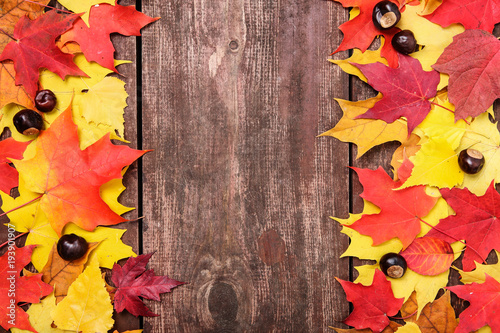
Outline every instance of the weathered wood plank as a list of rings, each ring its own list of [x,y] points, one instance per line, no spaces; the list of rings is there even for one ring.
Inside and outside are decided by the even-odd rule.
[[[329,220],[328,215],[346,215],[348,210],[347,146],[326,138],[314,137],[335,124],[341,114],[332,97],[348,98],[348,85],[341,85],[347,78],[325,61],[329,52],[340,40],[338,25],[346,19],[345,11],[335,2],[285,1],[206,1],[202,0],[176,1],[143,2],[143,11],[149,15],[162,16],[162,20],[144,31],[143,148],[154,148],[154,152],[144,158],[144,252],[157,251],[150,264],[156,271],[190,283],[162,297],[162,303],[147,303],[162,317],[145,319],[145,328],[151,332],[237,331],[322,331],[347,315],[348,303],[334,276],[347,279],[349,275],[348,260],[337,259],[348,242],[339,233],[339,227]]]

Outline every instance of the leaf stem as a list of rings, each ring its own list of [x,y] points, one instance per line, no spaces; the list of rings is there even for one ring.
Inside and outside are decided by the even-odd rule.
[[[446,107],[432,101],[429,101],[431,104],[442,108],[452,113],[454,113],[456,112]],[[469,126],[471,123],[465,119],[463,119],[465,123],[467,123]]]
[[[467,244],[462,240],[458,239],[444,231],[438,228],[423,220],[422,218],[418,217],[419,220],[423,223],[434,229],[439,232],[456,241],[460,242],[465,245],[477,255],[482,261],[482,263],[486,263],[486,260],[479,254],[477,250],[476,250],[471,246]]]
[[[9,213],[21,208],[25,206],[42,198],[43,195],[41,195],[21,205],[10,210],[0,214],[0,218],[1,217],[8,214]]]
[[[12,39],[12,40],[16,41],[18,40],[11,35],[2,29],[0,27],[0,32]]]
[[[47,5],[45,5],[41,3],[35,2],[37,1],[23,0],[26,2],[36,4],[44,7],[49,8],[62,12],[70,14],[75,14],[72,12],[68,11]]]
[[[12,239],[10,239],[5,242],[1,244],[0,243],[0,248],[2,248],[7,245],[10,241],[15,240],[29,233],[29,231],[22,233],[18,235]]]

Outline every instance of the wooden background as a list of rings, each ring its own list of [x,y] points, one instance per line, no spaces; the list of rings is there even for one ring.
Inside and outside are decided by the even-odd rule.
[[[125,178],[127,188],[120,201],[138,208],[126,218],[144,217],[141,221],[122,224],[128,231],[123,239],[139,253],[156,252],[149,265],[157,272],[188,283],[163,296],[161,302],[145,302],[159,317],[140,320],[126,313],[118,315],[116,327],[121,331],[142,327],[149,332],[329,332],[328,326],[347,327],[340,322],[349,315],[349,304],[336,278],[354,279],[353,259],[338,257],[348,247],[348,239],[330,216],[346,218],[349,212],[361,212],[363,203],[358,194],[362,191],[355,174],[349,171],[348,165],[374,169],[380,165],[388,171],[394,143],[383,145],[355,161],[356,147],[331,138],[316,136],[333,127],[343,114],[333,98],[359,100],[374,96],[375,92],[360,80],[351,78],[326,60],[341,42],[342,34],[338,28],[349,16],[339,3],[327,0],[127,0],[120,4],[134,4],[144,13],[163,18],[143,29],[141,38],[113,36],[118,58],[133,60],[134,64],[120,66],[129,96],[126,112],[126,137],[134,148],[154,149],[128,171]],[[345,60],[349,53],[342,52],[332,57]],[[458,311],[465,306],[454,299]]]

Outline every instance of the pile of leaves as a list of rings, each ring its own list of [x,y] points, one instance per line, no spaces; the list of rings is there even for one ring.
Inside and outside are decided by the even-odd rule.
[[[128,166],[147,152],[115,144],[111,140],[124,141],[124,112],[127,96],[124,82],[111,74],[118,73],[116,66],[129,62],[115,60],[110,34],[117,33],[128,36],[138,36],[142,28],[156,20],[137,11],[134,6],[123,6],[110,0],[58,0],[65,10],[48,6],[49,0],[5,0],[0,3],[0,127],[5,139],[0,142],[0,184],[1,208],[8,219],[3,232],[8,238],[1,246],[4,253],[0,258],[0,326],[13,332],[106,332],[114,326],[113,313],[127,311],[136,316],[156,316],[144,304],[140,297],[154,300],[182,283],[165,276],[158,276],[146,267],[152,254],[138,255],[120,239],[126,230],[111,227],[127,220],[120,215],[132,210],[117,201],[124,189],[122,178]],[[38,135],[27,136],[17,132],[12,119],[22,109],[35,109],[35,95],[42,89],[51,90],[57,98],[55,110],[42,114],[44,126]],[[76,259],[62,259],[56,248],[59,239],[65,234],[76,234],[90,243],[84,255]],[[14,244],[14,238],[22,238],[21,248]],[[105,281],[104,269],[110,272],[110,281]],[[116,263],[127,258],[123,266]]]
[[[349,21],[339,26],[345,37],[335,52],[352,49],[352,54],[347,60],[330,60],[346,72],[359,78],[379,92],[377,97],[358,101],[337,100],[344,113],[336,127],[322,134],[356,144],[358,158],[375,146],[391,141],[398,141],[402,144],[395,150],[390,164],[394,176],[388,175],[381,166],[376,170],[354,168],[363,187],[364,208],[360,214],[351,214],[348,219],[333,218],[342,225],[342,232],[350,237],[350,244],[343,255],[377,262],[355,268],[359,274],[354,282],[339,280],[349,301],[353,303],[353,311],[344,322],[355,329],[334,329],[340,332],[472,332],[500,332],[500,321],[495,313],[500,307],[500,264],[487,264],[485,259],[500,252],[500,195],[494,187],[500,180],[500,135],[491,105],[500,95],[500,78],[496,73],[500,66],[500,42],[492,33],[495,24],[500,21],[500,2],[488,0],[424,0],[416,1],[394,0],[401,12],[401,19],[396,26],[383,32],[376,29],[372,21],[372,10],[379,0],[337,0],[344,7],[351,7]],[[379,261],[386,253],[398,253],[406,259],[408,270],[400,279],[385,276],[380,269]],[[475,174],[464,173],[459,165],[458,155],[465,149],[475,149],[483,154],[485,161],[483,169]],[[397,53],[391,44],[392,37],[401,30],[411,30],[420,48],[408,56]],[[449,300],[449,291],[470,303],[457,319]],[[453,286],[449,278],[451,268],[459,271],[462,283]],[[368,50],[375,38],[380,38],[380,49]],[[405,318],[405,325],[396,324],[390,317]]]

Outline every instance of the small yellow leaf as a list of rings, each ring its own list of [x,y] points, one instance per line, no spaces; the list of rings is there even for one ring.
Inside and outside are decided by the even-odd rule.
[[[422,5],[421,12],[417,13],[421,16],[423,16],[431,14],[442,4],[442,0],[423,0],[422,3]]]
[[[56,307],[54,294],[53,293],[46,297],[39,303],[32,304],[26,312],[28,313],[30,323],[38,332],[43,333],[68,333],[73,331],[62,330],[51,326],[53,322],[52,318],[51,313]],[[27,333],[31,331],[16,329],[18,328],[11,328],[12,333]]]
[[[89,25],[89,17],[90,11],[92,6],[104,3],[106,3],[111,5],[115,5],[115,0],[80,0],[76,1],[72,0],[58,0],[58,2],[68,9],[76,13],[84,13],[81,17],[88,27]]]
[[[428,185],[435,186],[439,188],[451,188],[462,183],[464,176],[463,172],[458,165],[458,158],[457,154],[453,149],[448,141],[442,138],[431,138],[426,143],[422,144],[421,148],[414,156],[410,158],[414,165],[411,175],[401,188],[405,188],[416,185]]]
[[[56,307],[52,312],[54,323],[58,328],[85,333],[106,332],[113,326],[114,320],[112,319],[113,309],[109,295],[105,287],[105,282],[102,277],[97,261],[93,259],[85,270],[69,287],[68,294]]]
[[[320,135],[321,136],[332,136],[344,142],[351,142],[356,144],[358,148],[357,159],[367,151],[377,145],[391,141],[398,141],[402,142],[406,140],[407,136],[407,125],[405,121],[397,119],[394,123],[389,124],[381,120],[373,119],[357,119],[356,117],[368,111],[375,103],[381,99],[381,95],[364,101],[353,102],[340,99],[336,99],[345,114],[334,128]]]
[[[358,49],[353,49],[353,55],[347,59],[343,60],[328,59],[333,63],[338,65],[343,71],[349,74],[354,75],[361,79],[362,81],[367,82],[367,79],[361,71],[356,66],[352,65],[353,63],[358,64],[368,64],[378,62],[388,65],[387,60],[380,55],[381,48],[377,49],[379,50],[374,51],[368,50],[363,53]]]

